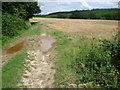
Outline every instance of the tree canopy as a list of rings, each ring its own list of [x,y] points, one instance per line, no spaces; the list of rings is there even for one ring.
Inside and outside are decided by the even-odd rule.
[[[8,39],[9,40],[12,37],[19,35],[21,31],[23,31],[27,30],[30,25],[29,22],[26,21],[34,15],[32,14],[39,13],[40,13],[40,9],[37,5],[37,2],[2,2],[2,42],[3,42],[2,44],[6,43]]]
[[[34,13],[39,13],[41,11],[39,7],[37,6],[37,2],[3,2],[2,5],[2,12],[5,13],[6,13],[16,16],[25,20],[27,20],[32,17]]]

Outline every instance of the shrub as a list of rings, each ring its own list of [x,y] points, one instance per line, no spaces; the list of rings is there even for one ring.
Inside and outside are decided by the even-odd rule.
[[[2,34],[5,36],[11,37],[16,35],[16,33],[17,35],[19,31],[24,29],[28,29],[26,28],[28,27],[25,21],[21,19],[19,19],[19,18],[6,13],[5,12],[2,16]]]
[[[113,42],[111,41],[103,40],[101,45],[97,46],[95,44],[95,46],[93,45],[88,52],[89,53],[84,54],[84,56],[80,56],[83,55],[84,51],[80,52],[77,57],[73,62],[71,66],[72,69],[74,70],[78,77],[77,78],[76,83],[78,84],[90,82],[92,81],[93,82],[96,84],[98,84],[103,87],[103,86],[106,87],[119,87],[119,77],[120,61],[120,56],[119,58],[120,52],[120,47],[119,49],[120,43],[117,41],[113,41]]]

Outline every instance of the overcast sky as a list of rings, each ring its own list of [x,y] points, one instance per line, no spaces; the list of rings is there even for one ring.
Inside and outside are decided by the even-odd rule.
[[[92,9],[99,8],[118,8],[118,3],[120,0],[38,0],[38,4],[40,7],[42,11],[41,14],[47,14],[60,11],[65,11],[80,10]]]

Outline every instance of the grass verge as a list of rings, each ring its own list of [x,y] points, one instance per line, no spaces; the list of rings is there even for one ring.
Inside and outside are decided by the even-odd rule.
[[[8,60],[7,64],[5,64],[2,68],[2,88],[14,88],[18,86],[16,86],[20,79],[22,72],[23,74],[24,66],[24,60],[26,56],[26,51],[22,51],[18,53],[14,56],[14,57],[9,60]]]
[[[56,30],[49,30],[46,32],[56,37],[57,41],[56,42],[56,47],[55,49],[57,53],[56,64],[55,84],[55,86],[61,88],[59,87],[66,88],[64,87],[71,88],[69,87],[76,88],[85,88],[83,87],[89,88],[108,87],[114,88],[118,88],[119,86],[119,74],[118,67],[119,69],[118,61],[120,59],[116,60],[115,56],[118,55],[118,51],[117,53],[118,48],[117,46],[119,45],[118,42],[111,41],[105,40],[100,40],[93,38],[92,39],[84,37],[78,34],[70,35],[65,33],[59,32]],[[117,62],[116,61],[118,62],[117,64],[113,64],[113,62]],[[115,67],[118,66],[117,68]],[[114,47],[114,51],[113,49]]]

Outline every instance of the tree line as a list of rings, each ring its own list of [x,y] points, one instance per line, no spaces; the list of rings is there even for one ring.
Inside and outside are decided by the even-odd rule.
[[[50,18],[48,17],[53,18],[61,18],[76,19],[95,19],[110,20],[120,20],[120,9],[116,8],[112,8],[114,9],[99,9],[85,10],[78,10],[67,12],[59,12],[53,13],[46,15],[40,15],[36,16],[36,17],[40,16],[38,17],[46,17]]]

